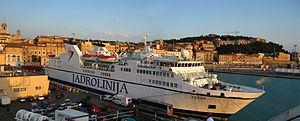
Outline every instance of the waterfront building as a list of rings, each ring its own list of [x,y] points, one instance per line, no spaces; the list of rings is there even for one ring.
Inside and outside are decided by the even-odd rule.
[[[252,54],[254,55],[248,55],[237,53],[239,54],[219,54],[219,64],[228,64],[245,65],[258,65],[262,64],[262,58],[258,55]]]
[[[232,64],[233,60],[233,55],[231,54],[219,54],[218,63],[221,64]]]
[[[210,64],[214,62],[214,53],[211,51],[200,50],[196,52],[195,59],[199,61],[203,61],[205,63],[210,63]]]
[[[47,95],[48,93],[49,83],[48,76],[46,75],[33,74],[29,74],[10,66],[0,66],[0,97],[3,96],[7,96],[11,98],[11,100],[15,100],[20,97],[34,96],[39,95]]]
[[[156,54],[161,57],[164,56],[174,56],[181,57],[181,52],[173,51],[159,50],[153,50],[153,53]]]

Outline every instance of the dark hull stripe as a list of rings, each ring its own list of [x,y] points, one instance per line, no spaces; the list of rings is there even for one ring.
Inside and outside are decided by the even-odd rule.
[[[138,83],[132,82],[121,80],[119,80],[111,78],[103,77],[101,76],[88,74],[82,73],[71,71],[59,69],[54,68],[50,67],[45,67],[47,68],[56,70],[61,71],[72,73],[74,73],[78,74],[91,76],[99,78],[107,79],[117,81],[131,84],[144,86],[149,87],[161,89],[170,91],[180,93],[190,94],[193,95],[197,95],[209,97],[223,98],[238,99],[243,99],[248,100],[257,99],[255,98],[249,98],[233,97],[226,97],[218,96],[210,95],[210,96],[203,94],[197,93],[187,92],[171,89],[160,87],[155,86],[151,85],[149,85]],[[75,85],[76,84],[70,83],[71,84]],[[65,80],[64,82],[66,82]],[[87,86],[86,88],[88,88]],[[90,89],[92,89],[91,87]]]
[[[188,110],[178,109],[173,108],[174,114],[179,115],[185,117],[194,117],[199,118],[197,117],[207,118],[208,114],[210,114],[207,112],[200,112]],[[214,113],[209,113],[212,115],[212,117],[218,117],[218,119],[223,120],[225,120],[232,115],[234,114],[230,114]]]

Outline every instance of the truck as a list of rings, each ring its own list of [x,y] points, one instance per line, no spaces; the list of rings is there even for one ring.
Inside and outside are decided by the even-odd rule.
[[[61,111],[59,110],[55,110],[55,120],[60,121],[88,121],[89,119],[89,114],[84,112],[79,111],[71,109],[66,109]]]
[[[117,94],[119,95],[114,95],[113,98],[112,102],[119,105],[126,106],[130,105],[132,102],[132,98],[124,96],[125,95],[121,95]]]
[[[1,96],[0,99],[0,104],[4,106],[9,105],[11,103],[11,99],[7,96]]]

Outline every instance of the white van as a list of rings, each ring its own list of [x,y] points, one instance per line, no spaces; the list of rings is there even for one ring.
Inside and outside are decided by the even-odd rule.
[[[103,100],[110,101],[114,100],[112,99],[114,98],[110,95],[104,95],[103,98]]]
[[[123,105],[123,106],[127,106],[131,104],[132,103],[132,99],[130,97],[126,97],[123,95],[114,95],[113,98],[112,102],[116,104]]]
[[[3,105],[9,105],[11,102],[10,98],[6,96],[2,96],[1,98],[0,96],[0,104]]]

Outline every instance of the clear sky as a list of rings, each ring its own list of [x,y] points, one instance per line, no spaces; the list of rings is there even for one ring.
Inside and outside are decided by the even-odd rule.
[[[149,40],[161,39],[178,38],[190,36],[206,35],[211,33],[220,34],[231,34],[227,32],[240,31],[239,35],[263,38],[284,45],[285,49],[292,50],[297,43],[300,52],[300,0],[0,0],[0,23],[4,22],[4,16],[10,33],[16,33],[17,28],[22,29],[22,38],[33,38],[39,35],[55,35],[68,37],[72,37],[73,32],[76,38],[87,39],[97,39],[129,41],[137,42],[142,41],[143,36],[143,32],[147,32]]]

